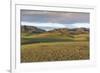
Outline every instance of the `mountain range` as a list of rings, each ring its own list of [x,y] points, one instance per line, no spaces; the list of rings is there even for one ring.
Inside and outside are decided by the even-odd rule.
[[[68,34],[80,34],[89,33],[89,28],[75,28],[71,29],[67,28],[61,28],[55,29],[48,31],[38,28],[34,26],[29,26],[21,25],[21,32],[24,33],[55,33]]]

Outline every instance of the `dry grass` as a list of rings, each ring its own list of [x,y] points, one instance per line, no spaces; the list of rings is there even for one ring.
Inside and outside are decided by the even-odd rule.
[[[89,43],[86,41],[83,41],[79,42],[55,42],[41,43],[30,44],[22,45],[21,48],[21,62],[34,62],[49,61],[55,61],[70,60],[80,60],[85,59],[83,60],[88,59],[89,59]]]

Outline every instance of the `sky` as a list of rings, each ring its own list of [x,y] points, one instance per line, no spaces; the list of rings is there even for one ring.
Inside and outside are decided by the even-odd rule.
[[[47,31],[59,28],[79,28],[84,27],[85,28],[89,28],[89,24],[90,20],[89,22],[90,17],[89,19],[89,13],[77,12],[63,12],[49,11],[42,11],[28,10],[21,10],[21,25],[33,26],[37,27],[41,29],[47,30]]]

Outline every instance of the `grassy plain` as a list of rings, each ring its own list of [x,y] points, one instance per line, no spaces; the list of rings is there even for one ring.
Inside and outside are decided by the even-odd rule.
[[[34,62],[49,61],[55,61],[70,60],[76,60],[85,59],[89,59],[89,43],[85,41],[86,42],[54,42],[50,43],[52,42],[46,43],[37,43],[33,44],[35,43],[32,44],[22,45],[21,50],[21,61],[24,62]]]
[[[63,34],[63,35],[59,33],[50,33],[34,34],[23,34],[22,32],[21,41],[21,62],[34,62],[49,61],[56,61],[71,60],[82,60],[89,59],[89,34],[83,34],[73,35]]]

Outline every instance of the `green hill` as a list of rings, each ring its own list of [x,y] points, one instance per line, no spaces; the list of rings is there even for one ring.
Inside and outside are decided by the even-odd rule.
[[[65,42],[72,41],[86,41],[90,39],[88,39],[89,37],[88,30],[84,29],[86,28],[82,29],[84,28],[70,29],[64,28],[56,29],[49,31],[45,31],[41,29],[35,27],[31,27],[27,26],[29,27],[25,26],[27,27],[24,26],[24,32],[22,31],[21,39],[22,37],[21,41],[23,41],[20,43],[25,44],[35,43],[48,42],[56,42],[67,41]],[[27,34],[29,35],[24,35]],[[31,30],[31,34],[30,32]],[[29,29],[30,28],[32,29]]]

